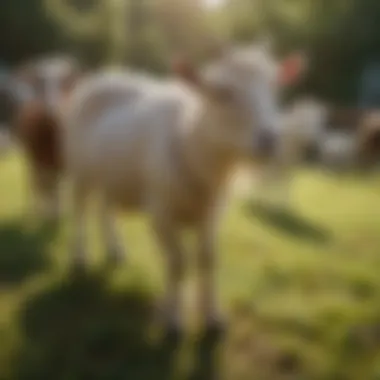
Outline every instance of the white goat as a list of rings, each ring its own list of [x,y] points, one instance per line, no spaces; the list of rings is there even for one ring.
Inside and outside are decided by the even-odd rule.
[[[75,265],[83,266],[87,257],[85,242],[85,214],[87,195],[94,190],[101,194],[103,231],[110,259],[122,259],[122,254],[112,215],[113,208],[144,211],[149,215],[153,228],[165,254],[168,277],[162,316],[169,327],[180,328],[180,283],[184,269],[184,254],[179,234],[183,227],[188,226],[193,228],[199,239],[197,254],[200,276],[200,307],[206,318],[207,326],[215,327],[220,320],[214,292],[213,278],[215,267],[215,236],[223,191],[235,165],[242,160],[273,157],[279,137],[279,112],[276,92],[279,76],[289,82],[289,75],[294,80],[301,71],[301,61],[293,57],[278,66],[268,52],[260,46],[234,47],[224,50],[202,71],[195,70],[185,59],[173,68],[180,78],[161,81],[131,73],[119,73],[99,74],[87,79],[75,90],[67,111],[66,152],[68,170],[73,181],[74,231],[72,251]]]
[[[356,132],[338,131],[331,131],[325,134],[321,140],[320,149],[321,160],[325,167],[336,169],[347,169],[353,167],[359,156],[359,140]]]
[[[322,137],[324,136],[327,125],[328,109],[321,103],[311,98],[297,99],[284,113],[282,119],[283,125],[281,136],[281,142],[278,146],[280,159],[275,162],[260,168],[257,175],[256,190],[260,201],[268,201],[276,204],[281,207],[288,207],[291,203],[291,194],[292,176],[296,168],[302,161],[305,157],[305,153],[310,149],[317,149]]]

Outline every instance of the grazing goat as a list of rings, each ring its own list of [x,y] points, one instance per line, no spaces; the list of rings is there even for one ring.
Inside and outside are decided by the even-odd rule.
[[[179,234],[184,227],[191,227],[198,237],[197,260],[200,273],[199,305],[209,327],[217,327],[220,320],[213,284],[215,267],[215,238],[225,187],[236,164],[244,160],[269,159],[274,156],[279,138],[279,111],[276,93],[280,82],[290,84],[301,72],[302,62],[296,54],[278,65],[266,49],[258,45],[220,49],[217,56],[201,71],[192,66],[186,59],[177,61],[172,67],[178,78],[160,80],[132,73],[103,73],[88,78],[76,87],[69,102],[65,128],[65,154],[68,172],[71,180],[74,217],[72,243],[73,265],[82,269],[88,257],[85,236],[85,214],[88,196],[94,190],[101,198],[101,218],[107,251],[110,259],[119,260],[123,257],[120,241],[114,225],[113,212],[115,208],[143,211],[149,216],[154,232],[164,251],[168,278],[161,316],[169,328],[181,328],[180,307],[180,283],[184,270],[184,251]]]
[[[311,99],[302,99],[295,102],[285,113],[283,119],[282,143],[278,145],[281,157],[276,163],[259,168],[257,178],[257,186],[256,191],[259,201],[271,202],[282,208],[287,207],[291,204],[291,176],[296,165],[300,163],[305,157],[305,152],[312,150],[318,157],[318,161],[326,167],[337,169],[352,168],[360,161],[365,165],[372,163],[379,157],[380,125],[379,111],[350,108],[329,107]]]
[[[79,72],[77,64],[73,61],[62,58],[51,57],[46,59],[36,60],[21,66],[13,73],[8,86],[12,107],[10,111],[9,120],[11,132],[25,154],[30,176],[30,192],[33,197],[32,206],[37,209],[37,213],[49,218],[56,219],[59,215],[59,182],[62,172],[62,149],[60,115],[63,103],[72,86],[78,78]]]
[[[360,164],[368,165],[376,152],[376,137],[379,127],[379,112],[375,110],[352,108],[331,108],[329,111],[328,124],[328,129],[320,141],[320,157],[321,161],[325,166],[336,169],[346,169],[353,168]]]
[[[318,149],[319,142],[324,134],[327,124],[328,110],[322,103],[310,98],[297,99],[283,114],[281,137],[278,147],[280,159],[275,162],[259,167],[256,176],[256,192],[260,201],[270,202],[275,204],[280,207],[289,207],[291,203],[291,193],[292,175],[296,167],[311,153],[315,153]]]

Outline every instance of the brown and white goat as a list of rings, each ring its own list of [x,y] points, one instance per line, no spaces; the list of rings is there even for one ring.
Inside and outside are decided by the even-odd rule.
[[[32,203],[32,207],[37,208],[33,212],[48,218],[57,218],[59,214],[59,185],[62,172],[62,135],[60,117],[64,103],[73,85],[77,81],[79,74],[78,65],[73,61],[63,58],[52,57],[44,59],[32,61],[18,68],[13,74],[9,82],[9,93],[13,101],[13,107],[10,121],[12,134],[25,155],[28,172],[30,179],[28,183],[33,200],[29,199]]]

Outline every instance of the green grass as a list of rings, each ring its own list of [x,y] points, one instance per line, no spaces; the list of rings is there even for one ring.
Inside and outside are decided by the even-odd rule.
[[[211,341],[190,332],[178,348],[163,340],[152,328],[152,304],[162,290],[163,279],[160,255],[142,218],[136,217],[122,219],[129,256],[128,263],[111,273],[104,270],[102,250],[98,240],[97,224],[91,221],[89,235],[93,254],[90,274],[80,279],[70,277],[67,268],[69,258],[67,243],[69,223],[64,223],[57,232],[52,228],[43,228],[25,220],[25,173],[21,160],[15,155],[0,161],[0,379],[19,380],[29,379],[80,380],[84,379],[137,380],[193,379],[258,380],[292,379],[371,380],[380,379],[380,177],[330,176],[322,172],[306,170],[297,174],[294,196],[297,200],[290,215],[252,206],[247,200],[236,200],[225,219],[219,241],[220,253],[218,284],[222,301],[230,320],[227,336],[222,341]],[[185,285],[185,310],[191,321],[195,319],[194,294],[194,273],[190,256],[189,278]]]

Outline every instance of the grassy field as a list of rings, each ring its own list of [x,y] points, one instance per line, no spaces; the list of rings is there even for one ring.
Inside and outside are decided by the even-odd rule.
[[[160,257],[143,220],[137,217],[122,220],[130,255],[127,263],[111,273],[102,266],[103,255],[97,237],[97,225],[91,222],[89,232],[93,254],[90,274],[80,279],[72,279],[67,272],[68,259],[67,242],[69,223],[64,223],[58,230],[34,225],[25,219],[25,175],[21,161],[15,155],[0,161],[0,380],[80,380],[84,379],[133,380],[199,379],[250,380],[302,379],[309,380],[380,380],[380,177],[363,178],[330,176],[318,171],[302,171],[297,175],[294,195],[297,201],[291,215],[255,207],[247,200],[237,199],[228,212],[220,240],[220,260],[218,279],[221,298],[229,317],[229,330],[220,342],[191,332],[178,346],[162,340],[151,325],[152,304],[162,290],[163,279]],[[189,256],[189,275],[184,287],[186,315],[191,323],[195,316],[194,303],[194,270]]]

